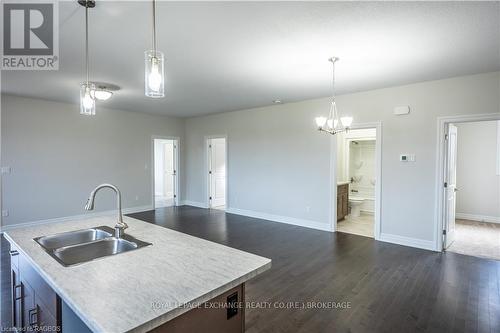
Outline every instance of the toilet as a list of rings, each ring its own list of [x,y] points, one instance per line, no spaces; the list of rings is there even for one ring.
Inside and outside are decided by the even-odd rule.
[[[349,198],[349,203],[351,210],[350,214],[352,218],[353,217],[359,217],[361,212],[361,205],[363,204],[364,200],[363,198],[356,198],[353,197]]]

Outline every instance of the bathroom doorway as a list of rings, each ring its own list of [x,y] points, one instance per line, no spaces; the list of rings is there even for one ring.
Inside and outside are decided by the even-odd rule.
[[[336,210],[335,231],[363,236],[378,239],[380,227],[380,191],[381,157],[380,124],[353,127],[348,132],[336,134],[336,176],[334,185],[336,189]]]
[[[443,183],[442,188],[442,248],[447,251],[462,254],[500,260],[500,119],[472,121],[473,119],[465,118],[443,123],[443,149],[441,153]]]
[[[225,210],[227,204],[226,200],[227,192],[227,141],[225,136],[214,136],[212,137],[207,137],[206,141],[207,171],[208,207],[215,209]]]
[[[153,140],[153,168],[152,172],[153,176],[153,209],[173,206],[177,206],[178,190],[178,138],[165,138],[155,137]]]

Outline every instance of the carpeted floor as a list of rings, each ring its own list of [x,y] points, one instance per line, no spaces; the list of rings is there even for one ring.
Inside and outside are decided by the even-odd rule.
[[[447,251],[468,255],[485,258],[500,260],[500,224],[474,221],[457,219],[456,222],[455,240]]]

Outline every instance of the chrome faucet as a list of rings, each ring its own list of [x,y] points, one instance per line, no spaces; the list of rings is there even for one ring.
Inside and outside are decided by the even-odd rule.
[[[123,221],[122,217],[121,200],[121,194],[118,188],[111,184],[102,184],[98,186],[91,192],[89,197],[85,206],[85,210],[94,210],[94,205],[95,197],[98,191],[103,188],[108,188],[112,189],[116,193],[117,199],[118,221],[114,227],[115,231],[115,237],[120,239],[123,235],[125,230],[129,226]]]

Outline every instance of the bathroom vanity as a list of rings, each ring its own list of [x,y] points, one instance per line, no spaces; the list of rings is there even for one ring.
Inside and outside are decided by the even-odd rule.
[[[69,238],[53,237],[67,232],[73,237],[74,231],[95,229],[112,232],[117,219],[109,216],[54,223],[10,230],[3,233],[11,246],[12,304],[13,325],[20,330],[36,329],[69,332],[198,332],[202,331],[225,332],[244,332],[245,308],[240,306],[244,301],[246,281],[270,268],[271,260],[131,218],[123,217],[128,227],[129,240],[139,240],[145,243],[142,247],[89,260],[90,254],[75,256],[75,250],[61,254],[51,252],[50,246],[55,246],[62,239],[67,242]],[[109,237],[99,232],[94,232],[95,237]],[[79,237],[87,237],[87,234],[77,233]]]
[[[349,182],[342,182],[337,184],[337,221],[343,220],[348,214],[349,192]]]

